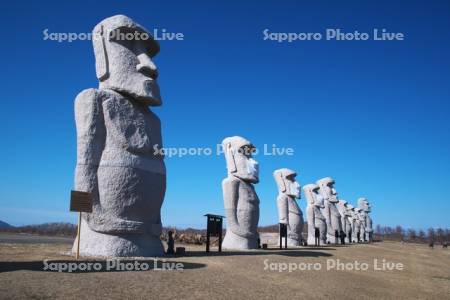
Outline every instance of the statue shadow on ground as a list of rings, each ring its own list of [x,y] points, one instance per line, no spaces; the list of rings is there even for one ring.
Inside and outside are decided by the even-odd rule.
[[[284,249],[274,248],[263,250],[255,250],[241,251],[237,250],[235,251],[231,250],[227,250],[222,252],[218,252],[217,249],[213,249],[209,252],[203,251],[187,251],[185,255],[187,257],[194,257],[217,256],[255,256],[262,255],[260,256],[269,255],[278,255],[292,257],[328,257],[333,255],[323,251],[334,250],[336,249],[332,248],[328,248],[322,247],[324,248],[293,249]],[[319,251],[309,251],[311,250],[321,250]],[[172,257],[178,257],[176,254]]]
[[[177,261],[165,261],[164,258],[150,259],[136,259],[138,260],[122,259],[118,258],[120,262],[125,264],[130,263],[134,265],[136,260],[142,267],[144,264],[148,264],[148,269],[135,269],[127,270],[126,268],[118,269],[114,267],[107,269],[107,260],[47,260],[44,265],[44,261],[24,261],[0,262],[0,273],[25,270],[26,271],[32,271],[60,273],[92,273],[113,272],[146,272],[155,270],[176,271],[175,265],[181,263],[181,269],[183,270],[203,268],[207,266],[206,264]],[[92,265],[90,270],[73,270],[69,272],[66,270],[58,271],[56,265],[68,264],[72,264],[74,263],[79,265],[83,264],[97,264],[98,270],[93,268]]]

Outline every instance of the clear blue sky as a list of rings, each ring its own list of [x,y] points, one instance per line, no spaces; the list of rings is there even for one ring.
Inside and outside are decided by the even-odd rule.
[[[327,175],[335,178],[337,191],[343,199],[354,203],[359,196],[366,196],[372,202],[374,223],[419,228],[434,226],[449,227],[450,193],[450,1],[371,1],[303,3],[291,1],[129,1],[111,1],[60,2],[52,1],[10,1],[3,4],[1,61],[2,105],[0,113],[1,146],[0,219],[15,225],[59,221],[76,222],[76,214],[68,212],[69,193],[73,185],[73,175],[76,159],[76,141],[73,111],[73,99],[81,90],[97,86],[91,41],[60,42],[43,40],[43,29],[52,32],[90,32],[98,21],[116,14],[125,14],[151,30],[155,28],[184,33],[184,41],[161,41],[161,53],[154,59],[160,70],[159,80],[164,104],[154,110],[162,119],[165,147],[214,147],[226,136],[241,135],[249,139],[258,147],[268,144],[294,148],[295,156],[257,156],[261,171],[261,182],[255,187],[261,199],[261,225],[277,223],[276,199],[277,191],[272,175],[274,168],[287,167],[297,170],[300,183],[304,185]],[[163,225],[203,227],[205,213],[223,214],[221,182],[226,175],[224,157],[214,156],[167,158],[168,188],[162,212]],[[345,31],[371,32],[375,27],[405,33],[405,41],[310,41],[283,43],[262,40],[265,28],[273,32],[322,32],[327,28],[340,28]],[[306,208],[303,196],[300,207]]]

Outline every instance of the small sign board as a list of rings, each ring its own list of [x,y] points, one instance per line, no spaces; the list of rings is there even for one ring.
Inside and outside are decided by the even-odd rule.
[[[72,189],[71,193],[70,206],[70,211],[81,212],[86,212],[91,213],[92,211],[92,194],[88,192],[74,191]]]

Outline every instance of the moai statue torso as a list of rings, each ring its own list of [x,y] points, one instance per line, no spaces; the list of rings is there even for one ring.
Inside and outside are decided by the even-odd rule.
[[[307,244],[311,246],[311,245],[315,245],[315,234],[317,229],[320,236],[320,244],[325,245],[326,243],[326,236],[327,230],[326,219],[322,214],[321,210],[324,206],[323,198],[319,190],[319,186],[315,184],[307,184],[303,188],[307,202],[307,213],[308,231],[308,235]]]
[[[222,245],[223,249],[232,249],[241,250],[258,248],[258,234],[257,230],[259,219],[259,199],[255,191],[253,184],[258,183],[259,179],[258,163],[251,156],[254,150],[254,146],[247,140],[238,136],[225,138],[222,144],[227,164],[228,176],[222,181],[224,204],[227,224],[226,233]]]
[[[337,194],[334,188],[334,181],[331,177],[327,177],[317,181],[317,184],[320,188],[320,192],[324,199],[324,208],[322,209],[322,213],[326,219],[327,227],[327,243],[338,243],[339,237],[342,230],[341,225],[340,214],[336,206],[338,201]]]
[[[93,213],[83,213],[81,233],[80,253],[85,255],[108,256],[154,256],[163,254],[163,247],[160,240],[161,226],[160,212],[166,188],[166,174],[163,156],[154,152],[154,146],[162,147],[161,127],[159,119],[148,107],[162,105],[158,86],[156,82],[157,70],[151,59],[159,50],[159,46],[144,28],[125,16],[119,15],[102,20],[93,30],[93,40],[96,63],[96,71],[100,84],[98,89],[88,89],[80,93],[75,100],[75,115],[77,134],[77,164],[75,174],[75,190],[93,193]],[[147,34],[147,39],[126,39],[123,34],[130,33]]]
[[[300,185],[295,179],[297,174],[293,171],[289,169],[283,168],[275,171],[273,175],[278,187],[279,193],[277,199],[277,204],[279,215],[279,223],[286,224],[287,226],[287,244],[290,246],[300,246],[303,239],[302,235],[303,225],[303,214],[295,199],[299,199],[301,194]]]

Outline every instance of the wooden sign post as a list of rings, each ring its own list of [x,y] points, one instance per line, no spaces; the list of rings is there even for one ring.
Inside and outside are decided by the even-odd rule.
[[[86,212],[91,213],[92,211],[92,194],[88,192],[75,191],[71,191],[70,207],[70,211],[79,212],[78,220],[77,235],[77,246],[76,259],[79,260],[79,252],[81,235],[81,222],[82,212]]]

